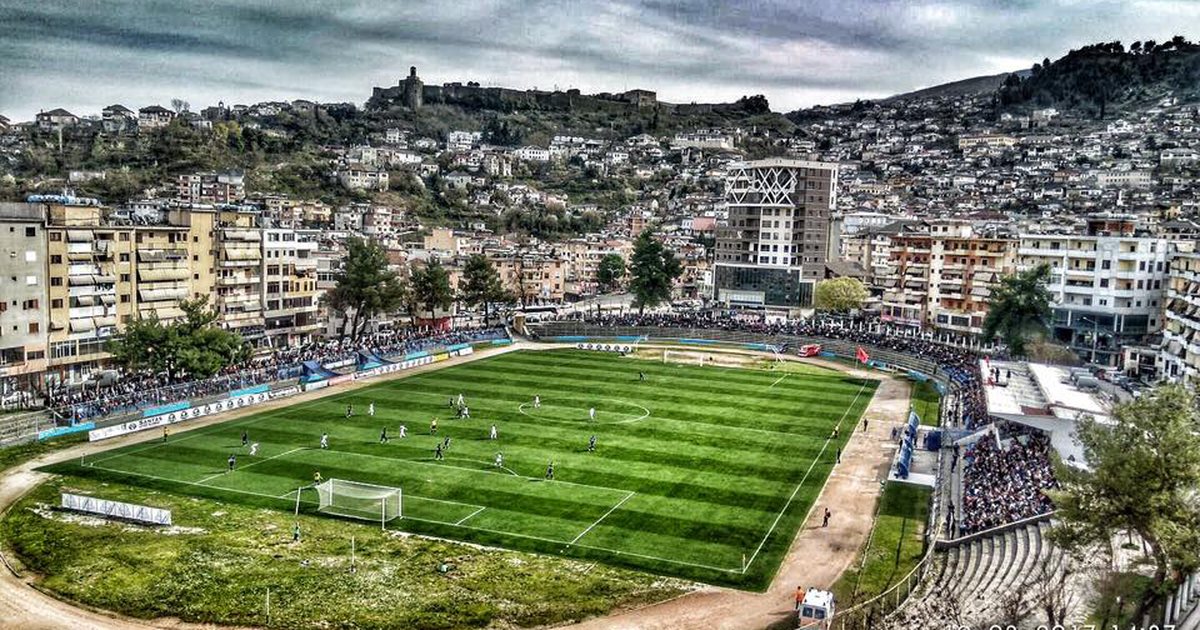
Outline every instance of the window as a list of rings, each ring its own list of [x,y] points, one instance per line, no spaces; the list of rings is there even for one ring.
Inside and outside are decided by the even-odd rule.
[[[53,299],[51,303],[53,309],[59,309],[63,307],[63,299]]]
[[[32,300],[27,300],[23,302],[23,309],[26,310],[37,309],[39,305],[38,299],[30,299]]]
[[[35,334],[39,332],[40,327],[38,322],[32,322],[28,324],[28,332],[31,334]]]
[[[120,296],[120,302],[123,303],[127,303],[130,301],[130,297],[128,294],[124,294]]]
[[[38,284],[37,277],[38,276],[30,275],[26,277],[26,286],[35,286]]]
[[[131,277],[130,274],[120,274],[120,281],[123,282],[129,282]]]
[[[64,280],[60,277],[53,277],[50,282],[51,286],[62,286],[62,281]]]
[[[32,237],[36,236],[36,227],[25,227],[25,237]]]
[[[36,251],[32,250],[27,250],[25,253],[25,262],[37,262],[37,255]]]
[[[130,262],[130,254],[128,253],[121,253],[119,257],[119,261],[122,262]]]
[[[119,234],[119,238],[118,240],[122,242],[128,242],[129,240],[129,233],[127,232],[123,232]]]
[[[62,263],[62,259],[61,255],[52,255],[51,254],[50,259],[51,264],[60,264]]]
[[[62,240],[62,232],[51,232],[49,235],[49,240],[57,242]]]

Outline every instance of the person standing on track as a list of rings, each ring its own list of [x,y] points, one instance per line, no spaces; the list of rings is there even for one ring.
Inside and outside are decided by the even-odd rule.
[[[822,528],[826,528],[830,520],[832,513],[828,508],[825,507],[823,517]]]

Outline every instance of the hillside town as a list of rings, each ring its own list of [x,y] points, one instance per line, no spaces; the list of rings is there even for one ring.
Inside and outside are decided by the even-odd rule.
[[[223,324],[264,351],[307,343],[340,330],[320,298],[333,283],[349,235],[378,240],[397,271],[435,261],[445,266],[456,289],[466,257],[481,253],[494,263],[506,288],[520,306],[574,303],[620,287],[601,287],[596,270],[606,254],[629,258],[634,237],[648,229],[683,261],[673,299],[749,310],[769,318],[810,314],[815,283],[844,275],[862,280],[871,292],[863,310],[891,324],[963,339],[980,335],[990,293],[1005,275],[1044,263],[1050,265],[1054,337],[1086,362],[1142,380],[1192,378],[1200,364],[1190,340],[1200,321],[1192,313],[1195,268],[1200,268],[1197,175],[1200,170],[1200,112],[1170,96],[1101,121],[1048,108],[994,115],[987,94],[824,106],[793,113],[793,132],[741,126],[685,129],[671,135],[553,135],[542,145],[499,146],[481,130],[451,129],[435,137],[388,125],[362,142],[321,146],[324,184],[356,197],[303,196],[259,186],[238,169],[178,173],[118,203],[70,192],[121,174],[112,170],[71,170],[65,178],[38,180],[38,193],[7,201],[0,210],[13,300],[1,314],[5,392],[84,383],[104,366],[104,342],[137,317],[179,318],[178,301],[209,294]],[[87,116],[52,108],[23,123],[0,119],[8,184],[34,145],[87,135],[125,141],[180,125],[210,135],[234,125],[270,136],[289,133],[276,125],[287,113],[354,107],[295,101],[183,109],[114,105]],[[745,194],[782,177],[797,178],[818,196],[770,200],[784,210],[765,211]],[[447,198],[467,219],[430,218],[410,201],[417,193]],[[572,181],[586,185],[575,190],[618,190],[604,198],[571,192]],[[466,317],[463,308],[438,317]],[[388,329],[393,318],[371,323]]]

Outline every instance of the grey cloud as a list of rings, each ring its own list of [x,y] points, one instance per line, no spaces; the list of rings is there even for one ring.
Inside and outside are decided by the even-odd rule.
[[[1028,0],[493,0],[456,4],[427,0],[388,4],[363,0],[212,0],[198,4],[161,0],[112,0],[104,2],[0,0],[0,57],[0,113],[25,119],[38,109],[61,106],[93,112],[110,102],[164,101],[179,94],[197,104],[299,97],[362,102],[373,85],[392,82],[414,63],[430,81],[471,80],[522,87],[570,84],[590,92],[637,87],[657,89],[664,100],[699,101],[721,96],[764,92],[778,111],[823,101],[878,96],[986,73],[1013,70],[1094,40],[1168,38],[1173,25],[1200,16],[1169,0],[1118,1]]]

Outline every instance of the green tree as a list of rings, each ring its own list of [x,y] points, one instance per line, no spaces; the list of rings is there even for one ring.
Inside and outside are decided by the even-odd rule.
[[[438,261],[433,261],[413,273],[412,286],[415,302],[419,307],[428,311],[432,320],[435,315],[437,309],[448,310],[453,303],[453,292],[450,285],[448,273]]]
[[[402,304],[406,289],[397,276],[389,267],[386,250],[376,241],[353,237],[346,241],[347,255],[341,268],[335,276],[336,286],[322,297],[326,305],[340,315],[344,319],[349,318],[351,338],[358,338],[371,320],[381,314],[396,311]],[[341,336],[346,335],[346,322],[343,321]]]
[[[814,302],[816,309],[824,311],[843,312],[860,309],[870,293],[860,280],[850,277],[840,277],[819,282],[816,286],[814,293]]]
[[[992,294],[987,315],[984,322],[983,337],[990,341],[998,335],[1014,355],[1024,355],[1027,342],[1045,338],[1048,333],[1051,314],[1051,297],[1045,286],[1051,274],[1049,266],[1044,264],[1004,278]]]
[[[682,274],[682,267],[671,251],[655,238],[649,230],[644,230],[635,241],[631,264],[631,273],[630,290],[634,296],[634,303],[642,314],[647,306],[653,307],[670,299],[674,279]]]
[[[1061,524],[1050,533],[1055,542],[1076,553],[1089,553],[1097,547],[1107,548],[1118,535],[1135,535],[1144,543],[1154,572],[1151,585],[1143,594],[1133,619],[1139,619],[1162,599],[1182,577],[1200,568],[1200,439],[1195,396],[1180,385],[1162,386],[1131,402],[1116,406],[1112,413],[1115,422],[1101,422],[1087,416],[1078,422],[1076,432],[1088,466],[1088,470],[1060,463],[1056,468],[1061,490],[1051,492]]]
[[[246,360],[250,355],[250,348],[238,334],[220,328],[217,323],[218,314],[208,306],[208,296],[184,301],[179,305],[184,314],[182,318],[167,324],[154,317],[135,320],[126,326],[121,337],[109,342],[108,349],[115,363],[131,371],[166,373],[171,380],[206,378],[229,366]]]
[[[597,272],[597,281],[602,292],[607,292],[613,290],[618,284],[621,279],[625,276],[626,270],[624,259],[618,254],[614,253],[603,255],[598,265]]]
[[[462,280],[460,286],[460,297],[463,303],[471,307],[483,306],[485,326],[489,321],[490,317],[490,303],[507,301],[507,293],[502,285],[500,277],[495,267],[487,257],[481,254],[473,254],[467,260],[463,270]]]

